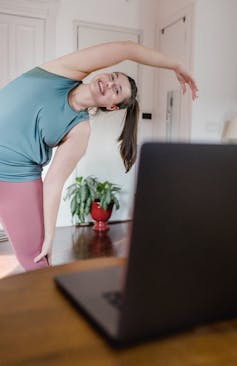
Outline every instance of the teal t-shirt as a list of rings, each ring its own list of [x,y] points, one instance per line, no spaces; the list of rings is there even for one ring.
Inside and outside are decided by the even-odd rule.
[[[42,167],[48,163],[52,156],[52,148],[58,145],[62,138],[77,124],[82,121],[89,119],[89,115],[87,110],[77,112],[71,108],[68,102],[68,95],[71,90],[81,83],[81,81],[77,81],[46,71],[39,67],[36,67],[17,78],[0,90],[0,181],[8,181],[17,182],[32,181],[41,177]]]

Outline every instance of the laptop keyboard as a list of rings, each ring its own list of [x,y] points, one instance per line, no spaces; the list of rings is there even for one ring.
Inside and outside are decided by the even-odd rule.
[[[112,292],[107,292],[102,294],[102,295],[108,302],[109,303],[113,306],[120,310],[121,309],[122,301],[122,293],[119,291],[110,291]]]

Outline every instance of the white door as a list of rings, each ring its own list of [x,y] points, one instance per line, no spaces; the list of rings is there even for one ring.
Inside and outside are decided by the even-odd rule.
[[[187,95],[182,95],[179,83],[178,83],[174,72],[166,70],[159,70],[158,75],[158,122],[154,127],[154,137],[162,138],[167,141],[182,140],[189,140],[190,135],[191,113],[191,95],[188,90]],[[190,70],[190,56],[191,50],[189,42],[188,32],[190,31],[189,27],[190,21],[189,23],[186,15],[166,24],[163,28],[159,30],[159,51],[181,62]]]
[[[119,197],[120,201],[120,210],[113,212],[112,220],[123,220],[131,218],[131,209],[133,200],[134,192],[135,169],[133,168],[129,173],[125,174],[125,170],[120,155],[117,140],[121,132],[123,124],[124,110],[119,111],[107,112],[102,112],[91,119],[91,135],[86,155],[78,165],[76,173],[79,176],[87,176],[92,174],[103,180],[109,180],[122,186],[122,192]],[[105,42],[127,40],[131,40],[136,42],[140,42],[139,32],[135,32],[125,28],[110,27],[79,23],[77,30],[78,49]],[[99,71],[100,72],[121,71],[127,74],[133,78],[138,82],[139,66],[133,62],[126,61],[112,67]],[[92,74],[83,82],[88,82],[94,75]]]
[[[21,16],[1,14],[0,15],[0,87],[2,87],[10,81],[22,73],[38,64],[42,63],[44,59],[44,21],[45,20]]]

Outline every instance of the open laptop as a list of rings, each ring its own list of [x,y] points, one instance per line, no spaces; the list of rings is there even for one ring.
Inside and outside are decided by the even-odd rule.
[[[126,346],[134,342],[141,341],[182,330],[195,325],[236,316],[237,310],[237,146],[232,145],[173,143],[154,143],[143,144],[141,151],[134,208],[133,223],[130,235],[130,252],[126,267],[114,267],[90,271],[58,275],[55,280],[58,286],[91,322],[113,345]]]

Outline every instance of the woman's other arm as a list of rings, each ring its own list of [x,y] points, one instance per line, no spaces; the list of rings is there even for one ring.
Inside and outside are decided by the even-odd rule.
[[[60,203],[62,190],[65,182],[74,169],[86,150],[88,142],[90,130],[89,123],[88,121],[80,123],[71,130],[64,140],[58,147],[50,167],[43,182],[43,202],[44,224],[44,241],[42,247],[41,253],[36,257],[34,261],[37,262],[47,255],[51,253],[52,244],[54,236],[58,211]]]

